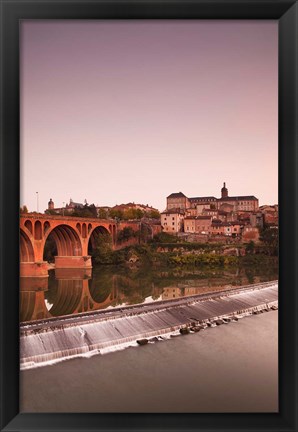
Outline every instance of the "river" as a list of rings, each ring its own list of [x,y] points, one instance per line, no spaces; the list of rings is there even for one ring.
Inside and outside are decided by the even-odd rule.
[[[107,266],[101,265],[88,270],[76,269],[63,269],[49,270],[49,278],[21,278],[20,303],[20,322],[28,322],[48,318],[116,307],[152,302],[162,300],[167,300],[226,289],[237,286],[279,279],[277,269],[273,266],[265,265],[261,267],[209,268],[194,268],[176,267],[168,268],[144,266]]]
[[[178,337],[168,340],[89,358],[79,358],[44,367],[21,371],[20,402],[21,412],[164,412],[172,413],[187,412],[203,413],[212,412],[278,412],[278,311],[271,311],[263,314],[246,317],[235,323],[206,329],[198,333]]]
[[[25,370],[20,373],[20,404],[22,412],[276,412],[278,408],[278,348],[277,344],[278,314],[274,310],[267,313],[244,318],[239,321],[161,342],[87,358],[77,358],[52,365]],[[21,278],[20,305],[20,321],[30,323],[37,320],[105,309],[172,299],[228,289],[233,287],[279,279],[277,270],[274,266],[223,268],[188,268],[182,267],[162,268],[133,266],[100,266],[88,271],[60,269],[50,270],[48,278]]]

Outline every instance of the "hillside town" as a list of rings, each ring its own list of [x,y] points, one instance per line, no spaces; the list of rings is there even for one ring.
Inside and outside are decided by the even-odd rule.
[[[48,203],[48,207],[45,211],[46,214],[59,215],[64,215],[86,217],[92,217],[104,219],[109,218],[122,220],[123,219],[127,220],[132,219],[140,219],[144,217],[155,219],[159,219],[160,215],[159,211],[151,206],[132,202],[125,204],[116,205],[112,207],[108,206],[89,205],[85,199],[84,203],[74,202],[71,197],[68,203],[62,207],[55,207],[54,201],[51,198]]]
[[[230,196],[225,182],[220,192],[220,199],[213,196],[204,196],[188,197],[182,192],[171,193],[166,199],[166,209],[160,213],[159,210],[147,204],[139,204],[132,202],[111,207],[107,206],[89,205],[86,200],[82,203],[76,202],[71,199],[61,207],[55,207],[54,200],[50,199],[45,213],[51,215],[71,216],[93,218],[122,220],[131,221],[142,220],[155,226],[155,232],[160,231],[180,238],[187,241],[196,242],[203,242],[214,239],[220,241],[234,238],[243,242],[258,241],[260,237],[260,232],[265,228],[277,229],[278,225],[278,204],[259,206],[259,199],[253,195]]]
[[[278,205],[266,205],[259,207],[259,201],[254,195],[244,196],[229,196],[226,183],[223,183],[220,199],[213,196],[204,196],[188,198],[181,192],[170,194],[167,198],[167,205],[166,210],[161,213],[161,225],[164,232],[199,241],[207,237],[227,237],[240,238],[244,241],[259,241],[260,229],[266,227],[276,228],[278,225]]]

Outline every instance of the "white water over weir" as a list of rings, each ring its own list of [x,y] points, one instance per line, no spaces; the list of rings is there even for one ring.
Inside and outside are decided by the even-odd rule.
[[[74,357],[100,354],[133,345],[151,342],[176,334],[193,332],[202,330],[208,326],[213,326],[235,321],[246,315],[272,309],[276,309],[278,304],[278,281],[273,281],[237,288],[232,290],[171,300],[122,308],[110,311],[100,311],[73,316],[68,316],[21,324],[20,353],[21,370],[46,365]]]

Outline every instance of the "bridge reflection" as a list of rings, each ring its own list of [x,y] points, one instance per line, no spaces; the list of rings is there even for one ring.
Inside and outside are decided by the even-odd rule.
[[[22,322],[48,318],[102,309],[114,303],[117,299],[116,276],[112,280],[110,285],[105,284],[102,290],[91,283],[92,269],[55,269],[55,276],[56,283],[49,289],[49,277],[20,277],[20,321]]]
[[[189,295],[200,294],[247,284],[262,282],[269,280],[277,279],[277,270],[260,272],[256,270],[248,275],[245,269],[237,269],[222,270],[218,272],[212,271],[203,272],[199,269],[195,270],[167,269],[154,269],[146,267],[135,268],[103,266],[99,266],[92,269],[68,269],[58,268],[49,271],[49,277],[20,277],[20,318],[22,322],[93,311],[110,307],[138,304],[150,301],[175,299]]]

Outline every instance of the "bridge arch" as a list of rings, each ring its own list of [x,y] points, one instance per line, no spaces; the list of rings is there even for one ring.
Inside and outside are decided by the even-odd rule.
[[[53,240],[55,243],[57,248],[57,252],[58,256],[82,256],[82,246],[80,238],[75,229],[68,225],[64,224],[59,224],[51,230],[49,228],[45,237],[45,241],[44,248],[45,248],[47,241]]]
[[[78,223],[76,224],[76,228],[80,234],[81,235],[82,234],[81,231],[81,225],[82,224]]]
[[[43,225],[44,231],[44,236],[50,228],[50,223],[47,221],[45,221]]]
[[[98,241],[100,237],[106,235],[111,237],[111,241],[112,239],[111,232],[105,227],[100,225],[100,226],[95,227],[92,231],[90,231],[88,243],[88,253],[92,253],[92,251],[96,248]]]
[[[36,222],[35,220],[34,229],[34,236],[35,240],[41,240],[42,238],[42,226],[41,221],[37,220]]]
[[[24,231],[23,229],[20,229],[20,261],[23,262],[35,262],[35,258],[34,249],[32,243],[32,242],[29,237]]]
[[[25,228],[26,227],[32,236],[33,233],[33,229],[32,222],[28,219],[27,219],[24,224]]]

